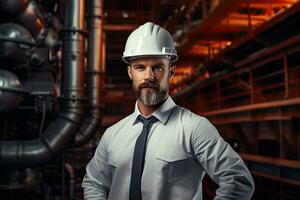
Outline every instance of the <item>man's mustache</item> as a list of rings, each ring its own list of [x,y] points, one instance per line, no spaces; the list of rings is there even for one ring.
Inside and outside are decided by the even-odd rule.
[[[140,90],[144,88],[149,88],[156,89],[156,91],[159,87],[159,85],[158,85],[154,82],[143,82],[145,83],[141,83],[138,87],[139,91]]]

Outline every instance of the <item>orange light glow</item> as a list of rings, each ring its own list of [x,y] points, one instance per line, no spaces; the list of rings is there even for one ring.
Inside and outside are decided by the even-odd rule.
[[[190,65],[185,66],[185,65],[181,66],[176,66],[176,71],[175,76],[171,79],[170,80],[170,84],[173,85],[179,84],[187,80],[193,76],[194,76],[195,72],[194,66]]]
[[[224,49],[228,46],[229,46],[233,43],[230,41],[199,41],[198,43],[192,46],[186,54],[192,56],[200,55],[203,56],[214,55],[218,54]]]
[[[199,38],[203,38],[204,40],[199,40],[192,46],[188,47],[187,51],[185,51],[185,55],[194,57],[201,56],[208,56],[213,59],[214,55],[221,53],[225,48],[232,45],[232,41],[223,41],[224,37],[224,35],[228,35],[232,37],[237,36],[246,34],[250,30],[254,30],[259,27],[263,25],[276,16],[285,11],[300,0],[250,0],[239,0],[233,8],[228,7],[228,12],[223,14],[221,13],[216,13],[219,7],[226,7],[226,1],[222,1],[214,0],[210,15],[214,16],[216,18],[210,17],[212,18],[207,20],[213,23],[202,23],[206,25],[206,26],[199,29],[201,35],[207,35],[212,37],[212,38],[216,37],[216,39],[210,40],[205,40],[204,37],[199,36]],[[217,32],[219,36],[220,34],[219,38],[215,36]],[[214,41],[222,39],[222,41]],[[207,19],[203,19],[204,21]]]

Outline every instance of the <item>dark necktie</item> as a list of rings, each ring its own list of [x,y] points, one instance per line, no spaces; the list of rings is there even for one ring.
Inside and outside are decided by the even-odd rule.
[[[135,146],[133,158],[130,187],[129,195],[129,199],[132,200],[141,200],[141,180],[143,169],[145,156],[146,148],[145,148],[148,135],[148,134],[153,123],[157,121],[157,119],[153,116],[147,119],[139,115],[137,119],[143,123],[143,129],[136,141]]]

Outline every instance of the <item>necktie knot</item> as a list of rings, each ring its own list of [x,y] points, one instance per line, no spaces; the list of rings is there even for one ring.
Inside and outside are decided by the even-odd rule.
[[[148,118],[142,117],[144,116],[139,115],[138,118],[139,121],[143,123],[143,127],[146,128],[152,127],[150,126],[157,121],[157,118],[154,116],[152,116]]]

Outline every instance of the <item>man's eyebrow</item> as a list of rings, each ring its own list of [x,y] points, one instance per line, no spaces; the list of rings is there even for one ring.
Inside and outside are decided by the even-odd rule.
[[[166,65],[162,62],[159,62],[151,65],[152,67],[159,66],[164,66]],[[144,67],[147,65],[141,64],[134,64],[131,66],[136,67]]]
[[[134,64],[133,67],[144,67],[146,65],[140,64]]]
[[[165,66],[165,64],[161,62],[157,63],[152,65],[153,66]]]

